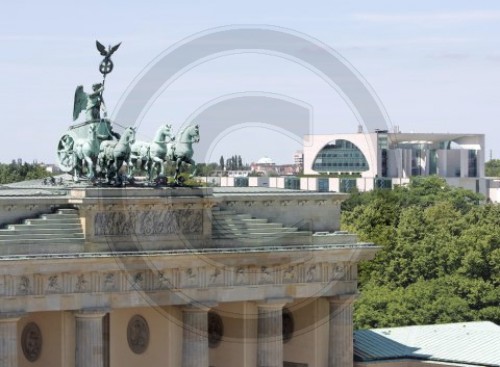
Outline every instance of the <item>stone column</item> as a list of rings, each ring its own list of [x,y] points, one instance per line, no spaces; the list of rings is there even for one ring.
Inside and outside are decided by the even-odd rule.
[[[329,333],[329,367],[353,367],[353,303],[357,295],[343,295],[329,298],[330,306]]]
[[[76,325],[76,362],[75,367],[104,367],[103,321],[103,318],[106,312],[102,310],[82,310],[75,313]]]
[[[192,305],[194,306],[187,306],[182,308],[183,326],[182,364],[182,367],[209,367],[208,327],[208,315],[209,307]]]
[[[5,367],[18,367],[18,349],[17,326],[18,322],[21,317],[21,314],[0,314],[0,366]]]
[[[282,301],[269,301],[267,302],[262,302],[257,304],[258,312],[257,339],[258,337],[257,352],[257,367],[283,367],[283,352],[282,319],[282,311],[286,302]]]

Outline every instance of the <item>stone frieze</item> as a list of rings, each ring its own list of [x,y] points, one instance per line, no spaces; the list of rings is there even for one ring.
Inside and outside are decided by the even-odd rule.
[[[203,217],[202,210],[198,209],[189,209],[185,210],[169,210],[161,211],[157,210],[139,211],[121,211],[99,212],[94,215],[94,236],[128,236],[132,235],[145,236],[169,235],[182,233],[189,234],[201,234],[203,227]]]

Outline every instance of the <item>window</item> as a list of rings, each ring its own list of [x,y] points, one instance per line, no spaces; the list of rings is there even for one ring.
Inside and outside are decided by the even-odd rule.
[[[332,143],[326,145],[317,155],[313,163],[313,169],[319,172],[328,172],[332,170],[332,167],[337,167],[341,170],[347,172],[360,172],[368,170],[368,162],[359,148],[354,144],[345,140],[340,139]]]

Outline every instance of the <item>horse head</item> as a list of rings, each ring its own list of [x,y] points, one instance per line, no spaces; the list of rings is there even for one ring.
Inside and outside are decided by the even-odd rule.
[[[199,130],[199,126],[197,123],[196,125],[192,125],[186,129],[189,137],[189,139],[191,142],[198,143],[200,139]]]
[[[167,143],[173,140],[174,140],[172,126],[173,125],[167,124],[161,126],[156,135],[157,138],[155,140],[159,143]]]
[[[129,128],[126,128],[120,140],[121,141],[126,144],[133,144],[135,141],[135,135],[136,133],[135,128],[131,127],[127,127]]]

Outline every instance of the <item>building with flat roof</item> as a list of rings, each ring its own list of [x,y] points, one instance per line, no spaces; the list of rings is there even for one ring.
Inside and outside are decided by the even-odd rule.
[[[476,178],[484,177],[484,134],[445,134],[423,133],[389,133],[385,131],[371,133],[340,134],[328,135],[309,135],[304,138],[308,143],[304,145],[304,174],[316,174],[327,173],[350,174],[355,173],[363,177],[403,178],[422,175],[438,175],[444,177]]]
[[[451,185],[464,187],[483,194],[488,195],[487,181],[484,177],[485,149],[485,139],[483,134],[423,133],[392,133],[383,130],[370,133],[364,133],[321,135],[308,135],[304,137],[304,174],[313,176],[326,175],[336,175],[345,179],[350,178],[358,181],[349,183],[348,187],[357,186],[359,190],[364,191],[379,187],[390,187],[395,184],[406,184],[411,176],[420,176],[437,175],[446,179]],[[333,184],[335,191],[346,191],[341,182],[337,178],[337,184]]]

